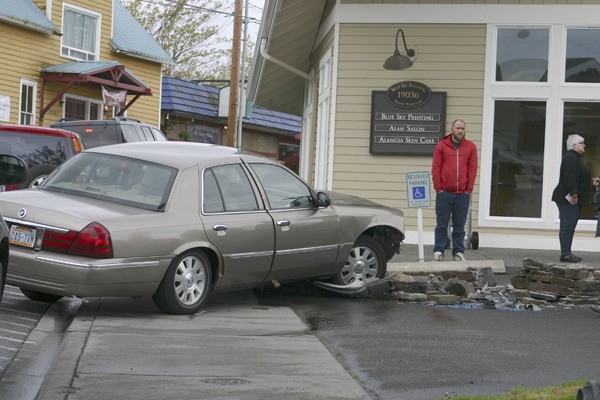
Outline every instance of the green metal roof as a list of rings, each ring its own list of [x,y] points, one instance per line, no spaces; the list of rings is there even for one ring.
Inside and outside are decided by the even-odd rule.
[[[46,16],[31,0],[0,0],[0,21],[6,22],[45,33],[50,34],[61,34],[60,30]]]
[[[126,9],[118,0],[114,0],[114,4],[113,25],[114,23],[113,35],[110,41],[112,48],[116,51],[125,53],[135,57],[139,57],[164,64],[174,64],[173,59],[140,24]]]
[[[128,91],[139,92],[146,94],[151,94],[150,87],[139,78],[117,61],[74,61],[70,62],[49,66],[42,69],[42,76],[46,79],[51,81],[64,80],[64,81],[85,82],[93,81],[98,83],[112,85],[115,81],[117,75],[122,86],[128,87]],[[115,75],[114,72],[118,70],[124,73]]]

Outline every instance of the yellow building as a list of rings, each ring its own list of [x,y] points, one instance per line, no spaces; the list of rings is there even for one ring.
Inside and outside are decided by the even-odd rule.
[[[600,0],[265,0],[247,96],[255,105],[303,116],[300,175],[319,188],[342,191],[406,210],[407,243],[418,243],[418,210],[408,206],[406,174],[431,170],[433,143],[449,132],[450,122],[459,118],[467,122],[467,137],[478,146],[480,165],[472,199],[472,231],[478,231],[480,246],[518,248],[558,249],[558,211],[550,196],[558,181],[559,167],[568,134],[577,133],[586,138],[584,161],[595,177],[600,173]],[[444,98],[429,111],[416,109],[417,118],[433,118],[436,123],[415,122],[409,126],[401,121],[412,109],[399,107],[397,113],[391,113],[381,95],[410,84]],[[573,246],[574,251],[596,249],[599,241],[594,236],[596,221],[592,207],[583,207]],[[424,244],[433,244],[435,201],[422,209]],[[398,59],[385,62],[397,52]],[[407,95],[418,96],[417,92],[408,90]],[[398,121],[389,123],[392,114]],[[381,129],[390,131],[381,136]]]
[[[172,59],[138,23],[117,0],[81,0],[74,2],[59,0],[13,0],[0,2],[0,56],[2,60],[3,73],[0,77],[0,123],[26,124],[48,126],[61,118],[86,119],[104,119],[120,116],[139,119],[157,126],[160,122],[160,94],[163,64],[172,64]]]

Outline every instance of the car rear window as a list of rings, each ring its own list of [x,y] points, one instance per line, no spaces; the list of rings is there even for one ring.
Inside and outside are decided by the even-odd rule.
[[[177,169],[162,165],[114,155],[90,153],[80,153],[64,164],[40,186],[40,190],[56,191],[73,195],[97,199],[154,211],[163,211],[170,194],[177,173]]]
[[[117,127],[115,124],[90,124],[82,125],[72,124],[74,125],[60,126],[63,129],[74,132],[79,134],[83,142],[86,149],[88,149],[107,145],[120,143]]]
[[[8,131],[0,130],[0,153],[17,156],[25,161],[29,168],[32,168],[39,165],[60,165],[75,152],[72,148],[71,138],[49,135],[41,135],[29,133]]]

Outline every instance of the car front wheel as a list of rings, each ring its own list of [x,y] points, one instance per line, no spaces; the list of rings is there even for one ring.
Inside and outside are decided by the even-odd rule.
[[[340,285],[347,285],[359,280],[364,281],[370,278],[382,278],[386,275],[387,264],[383,247],[379,242],[370,236],[362,235],[357,239],[349,253],[346,263],[335,278],[335,282]]]
[[[184,315],[196,313],[206,301],[211,289],[211,269],[210,262],[204,252],[195,250],[181,254],[172,261],[153,297],[155,305],[163,312],[170,314]]]

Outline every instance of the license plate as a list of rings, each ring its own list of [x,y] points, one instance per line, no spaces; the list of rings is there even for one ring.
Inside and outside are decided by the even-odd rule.
[[[18,245],[30,248],[33,248],[35,241],[36,233],[36,229],[14,225],[10,227],[9,242],[12,244]]]

